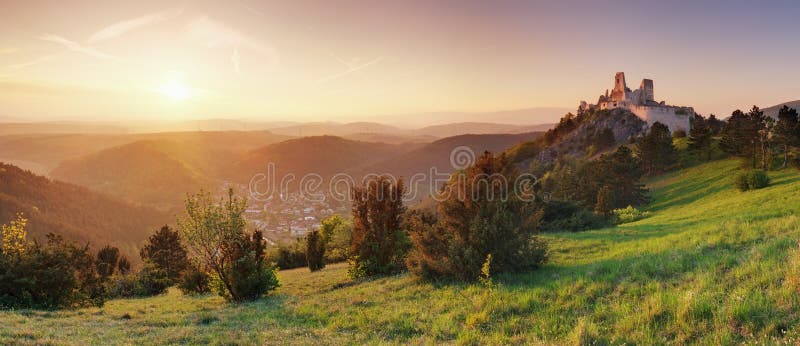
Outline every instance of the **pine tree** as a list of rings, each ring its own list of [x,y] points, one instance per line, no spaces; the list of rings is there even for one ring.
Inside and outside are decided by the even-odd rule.
[[[763,112],[760,112],[755,105],[753,110],[746,114],[739,110],[734,111],[721,132],[720,148],[725,152],[733,156],[744,158],[752,158],[752,164],[755,169],[756,165],[756,158],[757,152],[756,148],[759,143],[759,132],[763,127]]]
[[[688,149],[693,152],[699,155],[705,156],[705,160],[709,161],[711,157],[712,131],[708,121],[698,114],[693,120],[691,125],[691,129],[689,134]],[[705,153],[705,155],[701,154]]]
[[[152,263],[166,272],[168,277],[172,282],[176,282],[184,270],[188,267],[189,263],[186,249],[182,243],[179,233],[172,230],[167,224],[154,234],[150,236],[145,245],[140,251],[140,255],[143,261]]]
[[[130,272],[131,266],[130,262],[129,261],[125,256],[121,256],[119,260],[117,265],[118,267],[118,272],[121,274],[126,275]]]
[[[785,168],[788,164],[789,159],[790,147],[800,145],[800,127],[798,119],[798,112],[794,109],[788,107],[785,105],[778,111],[778,121],[774,129],[775,141],[782,146],[783,155],[784,155],[782,167]]]
[[[106,246],[98,252],[96,259],[96,268],[97,272],[101,279],[105,279],[111,276],[114,272],[117,267],[119,256],[119,249],[115,247]]]
[[[659,122],[655,122],[651,127],[649,133],[638,140],[635,147],[636,154],[640,161],[644,173],[651,175],[659,174],[673,168],[677,162],[677,151],[673,144],[671,135],[668,127]]]

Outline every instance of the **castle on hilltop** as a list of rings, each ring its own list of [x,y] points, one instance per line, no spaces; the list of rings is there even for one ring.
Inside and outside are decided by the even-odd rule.
[[[597,104],[588,104],[584,101],[580,102],[579,111],[596,110],[624,109],[631,112],[651,126],[654,122],[659,122],[669,127],[671,131],[681,130],[688,131],[690,127],[690,119],[695,113],[692,107],[666,105],[664,101],[655,102],[653,82],[651,79],[643,79],[638,89],[634,90],[629,89],[626,84],[624,72],[618,72],[615,77],[614,88],[609,96],[609,91],[599,97]]]

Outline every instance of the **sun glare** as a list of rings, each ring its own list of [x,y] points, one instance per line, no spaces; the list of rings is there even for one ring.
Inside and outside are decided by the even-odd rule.
[[[181,82],[173,80],[165,84],[160,88],[160,92],[169,98],[173,100],[179,101],[187,99],[191,96],[189,88]]]

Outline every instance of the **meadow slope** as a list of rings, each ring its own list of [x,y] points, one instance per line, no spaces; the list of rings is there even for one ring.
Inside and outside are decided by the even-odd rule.
[[[0,344],[182,344],[207,343],[236,344],[325,344],[361,343],[558,344],[624,343],[643,344],[687,343],[714,344],[780,340],[798,343],[800,320],[800,174],[795,169],[769,173],[773,181],[769,188],[742,193],[732,188],[731,179],[739,164],[733,160],[724,160],[689,168],[649,181],[653,199],[648,208],[651,217],[617,227],[577,233],[546,234],[552,252],[549,263],[534,272],[495,276],[493,289],[479,284],[423,283],[408,274],[358,282],[348,281],[344,264],[333,265],[318,273],[309,273],[306,268],[279,272],[282,286],[271,296],[250,304],[230,305],[215,296],[185,297],[173,289],[166,295],[152,298],[109,301],[104,307],[65,311],[0,311]]]

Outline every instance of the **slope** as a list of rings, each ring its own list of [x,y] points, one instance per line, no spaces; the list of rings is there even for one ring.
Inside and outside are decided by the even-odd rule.
[[[138,248],[156,227],[174,221],[173,217],[151,208],[133,205],[120,200],[92,192],[85,188],[35,175],[11,165],[0,163],[0,223],[5,224],[21,212],[29,221],[28,230],[30,236],[42,240],[47,233],[53,233],[61,235],[66,239],[83,243],[90,242],[94,247],[109,244],[119,247],[124,255],[135,262],[139,259]]]
[[[489,292],[481,284],[423,283],[408,275],[353,282],[346,280],[346,265],[334,265],[314,274],[302,269],[279,272],[283,284],[277,294],[253,303],[231,306],[216,297],[185,297],[174,291],[165,297],[112,301],[103,308],[50,313],[0,312],[0,319],[11,321],[0,326],[0,342],[56,340],[71,343],[206,343],[223,338],[228,342],[255,343],[289,340],[294,344],[353,343],[572,344],[667,344],[718,344],[795,342],[800,336],[800,252],[800,172],[789,170],[769,173],[774,181],[769,188],[743,193],[732,189],[730,177],[738,168],[738,162],[726,159],[679,171],[650,181],[653,197],[650,218],[612,228],[576,233],[550,233],[551,261],[537,271],[495,277],[498,286]],[[129,312],[131,319],[118,318]]]

